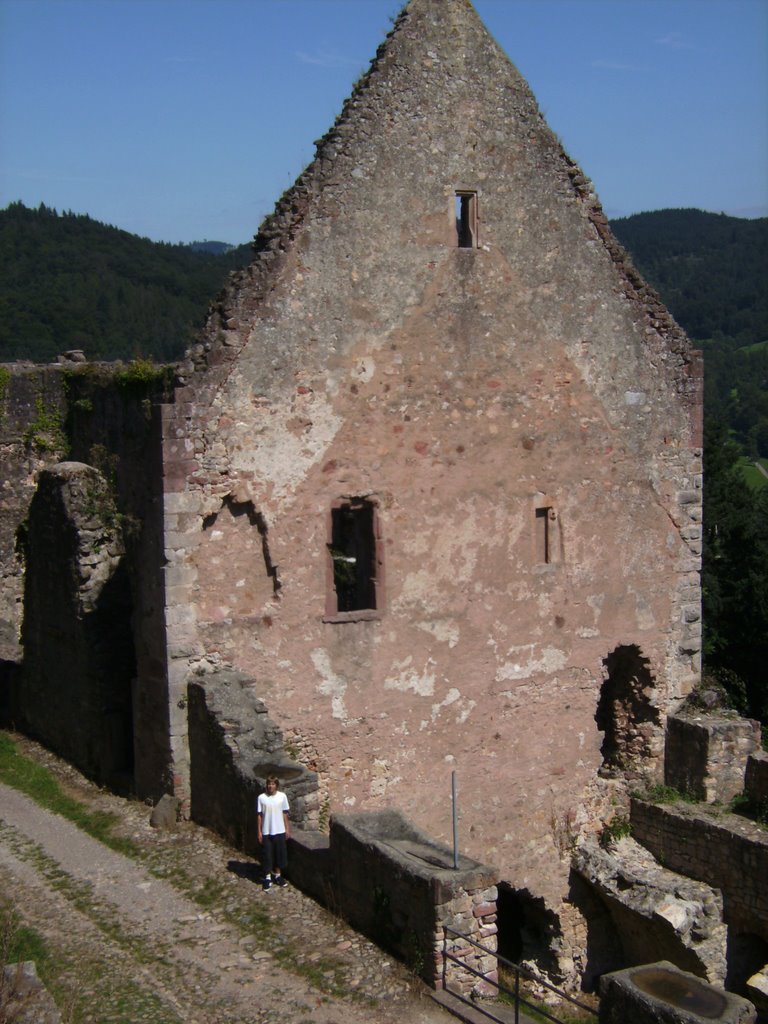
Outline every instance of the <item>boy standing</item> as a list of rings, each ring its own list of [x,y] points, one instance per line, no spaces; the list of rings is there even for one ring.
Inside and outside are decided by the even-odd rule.
[[[287,883],[281,874],[287,863],[287,839],[290,835],[289,806],[286,794],[279,790],[279,779],[273,775],[266,778],[266,792],[259,795],[257,802],[257,838],[262,847],[262,864],[264,872],[263,891],[269,891],[272,885],[272,874],[274,869],[274,884],[283,888]]]

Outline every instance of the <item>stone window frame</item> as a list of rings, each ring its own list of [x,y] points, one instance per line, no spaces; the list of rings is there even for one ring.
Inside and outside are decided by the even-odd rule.
[[[378,500],[370,495],[348,496],[332,501],[327,514],[326,523],[326,589],[325,612],[321,621],[327,623],[342,623],[377,620],[383,616],[385,601],[384,572],[384,545]],[[372,579],[375,607],[357,609],[349,611],[339,611],[335,582],[334,561],[332,553],[333,537],[333,514],[335,509],[364,504],[372,509],[372,538],[374,575]]]
[[[474,250],[479,248],[479,228],[478,193],[477,189],[461,188],[456,188],[453,193],[453,203],[451,215],[453,221],[457,247],[463,250]]]

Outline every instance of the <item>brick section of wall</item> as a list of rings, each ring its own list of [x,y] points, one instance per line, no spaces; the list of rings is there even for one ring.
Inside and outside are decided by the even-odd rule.
[[[753,720],[701,714],[694,716],[670,716],[667,721],[665,761],[665,783],[706,803],[718,802],[727,803],[743,791],[747,758],[760,749],[760,724]]]
[[[768,888],[765,881],[768,877],[768,830],[735,815],[725,815],[715,818],[690,805],[658,806],[634,798],[631,802],[631,820],[633,837],[651,851],[658,861],[666,867],[720,889],[723,895],[724,917],[732,936],[737,934],[756,935],[768,942]]]

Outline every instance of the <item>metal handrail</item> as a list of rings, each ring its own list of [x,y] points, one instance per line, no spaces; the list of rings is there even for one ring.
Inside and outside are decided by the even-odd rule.
[[[451,961],[466,971],[514,999],[515,1020],[513,1024],[520,1024],[520,1007],[528,1008],[554,1024],[562,1024],[559,1018],[552,1015],[546,1010],[527,1001],[520,993],[520,975],[542,986],[566,1001],[591,1015],[597,1020],[599,1015],[593,1008],[581,1003],[565,992],[539,978],[522,966],[507,959],[468,936],[449,926],[443,925],[444,939],[443,959]],[[447,951],[446,942],[448,934],[458,937],[495,959],[514,971],[515,983],[514,991],[497,981],[491,981],[481,973]],[[471,1005],[492,1020],[504,1024],[497,1017],[484,1007],[472,1001]],[[470,1002],[463,997],[457,996],[464,1001]]]

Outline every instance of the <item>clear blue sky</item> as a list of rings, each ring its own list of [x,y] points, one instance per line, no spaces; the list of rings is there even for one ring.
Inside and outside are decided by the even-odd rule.
[[[15,200],[78,212],[159,241],[249,241],[265,214],[314,154],[313,142],[331,125],[354,81],[367,65],[401,5],[400,0],[0,0],[0,208]],[[667,207],[691,206],[743,216],[768,215],[768,0],[475,0],[476,10],[532,87],[548,122],[594,182],[609,216]]]

